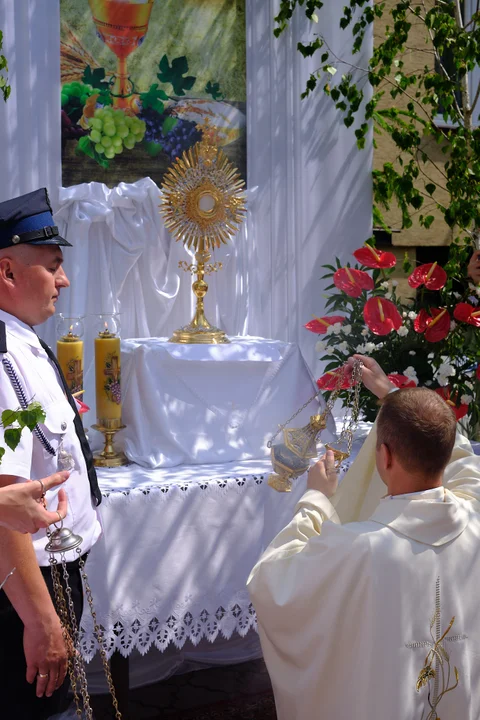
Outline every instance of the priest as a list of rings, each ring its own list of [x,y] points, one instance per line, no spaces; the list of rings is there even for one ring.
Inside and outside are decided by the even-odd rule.
[[[357,459],[345,477],[338,494],[334,458],[330,452],[308,472],[307,490],[297,505],[293,519],[265,551],[249,577],[248,586],[257,614],[261,643],[274,690],[278,720],[342,720],[353,716],[357,720],[437,720],[447,718],[475,719],[480,717],[480,698],[477,688],[480,671],[480,605],[477,600],[480,578],[480,465],[468,441],[456,432],[455,417],[446,403],[435,393],[423,387],[394,391],[379,365],[369,358],[361,358],[364,363],[363,383],[382,400],[378,418]]]

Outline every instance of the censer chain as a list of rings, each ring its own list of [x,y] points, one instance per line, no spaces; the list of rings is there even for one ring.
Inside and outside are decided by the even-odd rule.
[[[344,365],[341,372],[338,377],[337,382],[326,403],[326,406],[322,414],[324,418],[332,409],[341,391],[343,382],[346,372],[346,366]],[[274,441],[280,433],[315,399],[321,394],[322,390],[320,388],[316,393],[307,400],[284,424],[279,426],[277,431],[267,443],[269,450],[272,446]],[[360,366],[360,378],[361,376],[361,369],[364,365],[360,362],[354,364],[352,372],[352,377],[355,377],[355,372]]]

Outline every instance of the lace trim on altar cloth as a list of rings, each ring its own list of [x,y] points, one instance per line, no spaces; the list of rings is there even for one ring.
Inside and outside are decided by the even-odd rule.
[[[243,638],[251,629],[257,630],[256,615],[247,591],[241,591],[228,603],[221,605],[214,611],[204,608],[196,614],[189,611],[171,613],[163,622],[157,616],[161,612],[150,614],[146,618],[141,610],[133,619],[125,617],[120,613],[116,613],[116,620],[111,628],[102,628],[104,646],[109,659],[116,649],[126,658],[134,649],[144,655],[153,647],[162,652],[171,644],[180,650],[188,639],[195,647],[203,637],[213,643],[219,635],[228,640],[236,632]],[[93,627],[88,627],[89,617],[80,630],[79,644],[82,655],[88,663],[98,651],[98,645],[93,633]]]

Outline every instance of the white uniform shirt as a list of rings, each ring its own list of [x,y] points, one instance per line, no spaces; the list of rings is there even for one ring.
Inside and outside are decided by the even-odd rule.
[[[56,369],[50,361],[35,332],[27,325],[0,309],[0,320],[6,323],[7,355],[15,370],[28,401],[38,400],[46,414],[45,423],[40,425],[52,447],[57,450],[63,440],[63,450],[72,455],[75,465],[64,487],[68,495],[68,512],[63,525],[84,538],[81,547],[82,554],[90,549],[101,534],[101,528],[91,494],[86,465],[79,440],[74,428],[74,413],[65,395]],[[0,444],[6,451],[0,464],[0,474],[16,476],[20,479],[42,479],[58,471],[57,456],[50,455],[36,436],[27,429],[23,430],[20,443],[14,452],[4,443],[4,429],[0,427]],[[19,410],[19,401],[1,360],[4,356],[0,354],[0,414],[6,409]],[[40,530],[32,538],[38,562],[42,566],[48,565],[48,554],[44,548],[48,541],[45,530]],[[58,488],[53,488],[46,495],[48,509],[56,511]],[[78,556],[74,550],[66,554],[67,561],[75,560]]]

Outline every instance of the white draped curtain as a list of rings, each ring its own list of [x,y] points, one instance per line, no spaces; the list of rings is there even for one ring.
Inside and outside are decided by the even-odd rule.
[[[337,56],[349,60],[349,34],[338,29],[343,3],[327,2],[320,14],[321,25],[307,22],[300,11],[288,32],[278,40],[272,35],[278,0],[247,0],[248,217],[235,240],[215,256],[226,267],[211,277],[206,305],[208,318],[233,335],[247,334],[298,342],[309,365],[315,369],[315,339],[302,325],[323,311],[322,265],[337,255],[344,259],[371,234],[371,151],[357,151],[353,129],[345,129],[330,100],[319,91],[304,101],[299,100],[310,71],[316,69],[319,59],[304,60],[296,49],[296,43],[318,27]],[[73,285],[64,292],[57,309],[66,313],[81,314],[120,311],[123,337],[166,336],[191,319],[192,301],[189,276],[178,270],[178,259],[188,259],[187,252],[168,235],[158,214],[159,190],[148,177],[110,189],[97,183],[61,188],[59,39],[60,35],[59,0],[1,0],[0,27],[4,32],[4,49],[10,64],[11,97],[7,103],[0,102],[0,201],[45,185],[49,188],[58,224],[75,247],[65,251],[65,267]],[[55,338],[54,323],[50,321],[40,332],[52,344]],[[364,51],[353,59],[358,66],[365,66],[371,47],[367,41]]]

